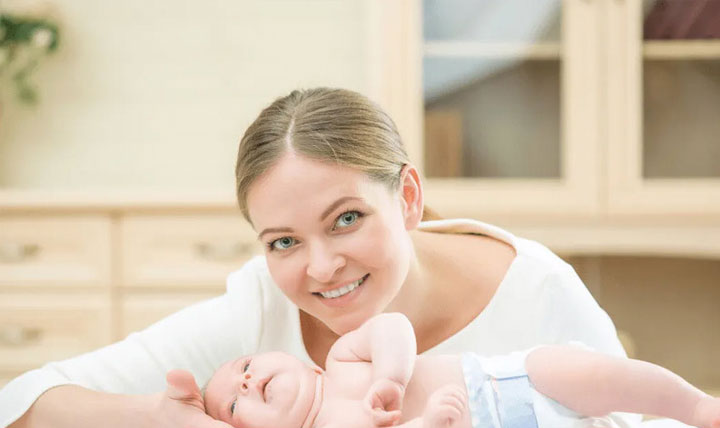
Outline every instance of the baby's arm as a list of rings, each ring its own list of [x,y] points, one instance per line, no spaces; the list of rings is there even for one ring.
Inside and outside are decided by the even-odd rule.
[[[648,362],[611,356],[570,346],[547,346],[535,350],[527,356],[526,368],[530,379],[536,390],[578,413],[588,416],[599,416],[617,411],[647,414],[672,418],[693,426],[720,427],[720,400],[709,396],[668,370]]]
[[[334,361],[343,362],[363,361],[372,363],[373,380],[384,379],[392,380],[404,388],[409,381],[413,371],[417,351],[414,331],[407,317],[399,313],[379,314],[370,319],[357,329],[342,336],[332,347],[328,355],[328,365]]]
[[[416,341],[413,328],[406,316],[398,313],[376,315],[367,321],[359,328],[342,336],[330,349],[326,364],[329,373],[337,373],[334,369],[337,363],[352,363],[357,362],[372,363],[372,381],[364,400],[364,407],[368,412],[375,426],[392,426],[399,420],[406,387],[413,372],[416,355]]]

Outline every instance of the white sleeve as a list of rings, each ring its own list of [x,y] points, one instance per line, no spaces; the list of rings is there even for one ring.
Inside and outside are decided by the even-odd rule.
[[[49,363],[42,368],[30,371],[13,380],[0,391],[0,427],[5,427],[23,415],[42,393],[55,386],[72,384],[95,390],[113,393],[140,394],[157,392],[165,389],[165,375],[168,370],[179,368],[192,372],[201,387],[221,363],[237,356],[254,352],[257,347],[262,319],[262,289],[252,268],[247,266],[228,277],[228,287],[232,285],[243,288],[244,300],[230,299],[227,294],[188,307],[117,343],[67,360]]]
[[[545,330],[542,335],[547,338],[553,343],[564,343],[579,342],[590,347],[596,351],[623,357],[627,356],[617,336],[616,328],[607,313],[599,306],[573,268],[566,264],[547,275],[544,294],[546,308],[548,315],[541,328]],[[633,427],[640,423],[642,419],[641,415],[616,412],[605,417],[619,427]]]

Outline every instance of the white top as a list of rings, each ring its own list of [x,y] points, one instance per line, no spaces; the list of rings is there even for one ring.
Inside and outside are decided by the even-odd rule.
[[[241,355],[270,350],[286,351],[310,362],[302,341],[298,309],[282,293],[271,278],[264,257],[255,257],[227,278],[227,293],[222,296],[193,305],[164,319],[140,332],[132,334],[122,341],[64,361],[54,362],[20,376],[0,390],[0,427],[6,426],[21,416],[42,393],[52,387],[65,384],[74,384],[97,390],[120,393],[151,393],[165,390],[165,372],[177,368],[190,370],[202,386],[221,363]],[[433,354],[471,351],[490,356],[525,349],[540,344],[579,341],[599,351],[617,355],[625,355],[609,317],[597,304],[571,266],[537,242],[519,238],[499,228],[476,221],[459,219],[421,222],[420,230],[444,233],[484,234],[506,242],[515,248],[517,254],[489,305],[466,327],[427,352]]]

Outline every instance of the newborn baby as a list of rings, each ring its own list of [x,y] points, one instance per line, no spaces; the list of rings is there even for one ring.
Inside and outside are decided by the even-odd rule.
[[[289,355],[277,352],[264,353],[240,358],[222,365],[207,384],[205,395],[206,413],[239,428],[357,428],[397,426],[408,428],[436,428],[447,427],[470,428],[529,427],[550,428],[592,426],[592,416],[601,416],[614,411],[650,414],[673,418],[697,427],[720,428],[720,398],[710,397],[669,371],[650,363],[613,357],[587,350],[580,346],[544,346],[506,356],[484,358],[474,354],[435,356],[416,356],[416,345],[412,325],[402,314],[381,314],[369,320],[358,329],[339,338],[329,351],[325,370],[308,365]]]

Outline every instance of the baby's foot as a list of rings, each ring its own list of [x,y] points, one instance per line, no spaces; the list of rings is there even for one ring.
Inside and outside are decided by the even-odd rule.
[[[693,425],[702,428],[720,428],[720,398],[716,398],[708,396],[699,401],[695,408]]]

